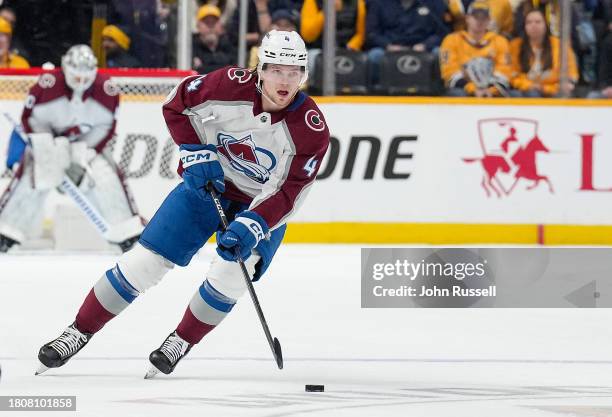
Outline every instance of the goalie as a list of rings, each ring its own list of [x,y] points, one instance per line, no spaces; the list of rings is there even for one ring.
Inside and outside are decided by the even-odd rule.
[[[74,45],[62,58],[62,68],[42,74],[27,96],[21,119],[23,130],[17,125],[11,136],[6,166],[14,172],[13,178],[0,198],[0,252],[5,252],[14,245],[23,242],[31,225],[41,222],[44,203],[51,190],[57,188],[66,191],[95,225],[105,225],[97,228],[106,240],[117,245],[125,252],[137,241],[143,229],[143,224],[118,168],[105,148],[114,135],[116,122],[115,115],[119,101],[119,92],[108,77],[97,73],[97,61],[91,49],[85,45]]]

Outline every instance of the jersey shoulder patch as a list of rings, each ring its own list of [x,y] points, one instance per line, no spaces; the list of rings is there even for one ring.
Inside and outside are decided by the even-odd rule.
[[[45,89],[49,89],[53,88],[56,84],[57,83],[57,79],[56,74],[52,73],[53,72],[50,72],[46,73],[42,73],[38,79],[37,84],[40,88]]]
[[[209,73],[209,77],[214,77],[219,79],[216,85],[215,90],[211,95],[215,100],[226,101],[253,101],[255,96],[255,84],[256,76],[247,69],[233,66],[228,66]]]
[[[40,75],[37,81],[30,89],[26,104],[29,105],[29,108],[33,108],[35,104],[41,104],[55,99],[67,94],[67,88],[65,84],[63,75],[60,69],[56,69],[56,70],[45,72]]]
[[[297,118],[302,120],[296,120],[296,122],[300,122],[304,124],[309,130],[316,132],[321,132],[326,131],[327,127],[323,114],[314,101],[311,97],[307,96],[302,105],[297,109],[296,114]]]
[[[289,113],[286,119],[288,127],[295,143],[298,148],[307,153],[316,151],[318,149],[327,148],[329,141],[329,132],[327,124],[321,111],[312,98],[306,97],[305,102],[294,111]]]
[[[112,112],[114,112],[119,103],[119,99],[120,89],[109,76],[101,74],[97,74],[91,90],[91,97]]]
[[[253,72],[245,68],[237,67],[230,67],[226,69],[227,76],[230,80],[235,82],[239,84],[245,84],[249,82],[254,76]]]

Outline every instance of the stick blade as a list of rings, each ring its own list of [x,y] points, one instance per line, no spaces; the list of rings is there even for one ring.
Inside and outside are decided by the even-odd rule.
[[[273,345],[274,345],[274,349],[275,357],[277,364],[278,368],[282,370],[283,368],[283,359],[281,346],[279,340],[276,338],[274,338]]]

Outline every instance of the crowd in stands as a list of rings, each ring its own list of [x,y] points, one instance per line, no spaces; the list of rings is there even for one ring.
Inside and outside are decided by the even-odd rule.
[[[381,94],[390,61],[415,72],[423,71],[421,61],[431,62],[434,69],[425,73],[430,79],[423,81],[440,85],[438,93],[453,96],[557,97],[561,95],[587,96],[591,98],[612,98],[612,0],[571,0],[571,40],[563,52],[568,58],[568,78],[561,81],[560,43],[561,17],[559,0],[335,0],[337,54],[341,56],[362,56],[366,77],[364,91]],[[90,43],[95,8],[104,5],[105,25],[99,34],[104,57],[100,61],[105,67],[138,68],[175,67],[176,60],[177,0],[87,0],[79,2],[47,0],[44,14],[34,4],[37,0],[0,0],[0,68],[26,68],[30,65],[39,66],[48,61],[58,66],[62,52],[74,43]],[[272,29],[299,31],[307,44],[312,86],[316,85],[325,21],[322,0],[248,0],[247,44],[249,48],[248,63],[252,68],[256,63],[256,50],[263,34]],[[191,0],[193,12],[192,68],[199,73],[206,73],[237,62],[239,14],[238,0]],[[420,90],[407,88],[405,94]]]

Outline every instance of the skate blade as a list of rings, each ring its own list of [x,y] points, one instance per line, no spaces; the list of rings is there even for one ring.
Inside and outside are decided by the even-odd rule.
[[[46,372],[49,368],[44,365],[41,363],[40,362],[39,367],[35,373],[35,376],[41,375],[42,373]]]
[[[156,368],[157,367],[151,366],[144,377],[144,379],[151,379],[156,376],[156,375],[161,372]]]

